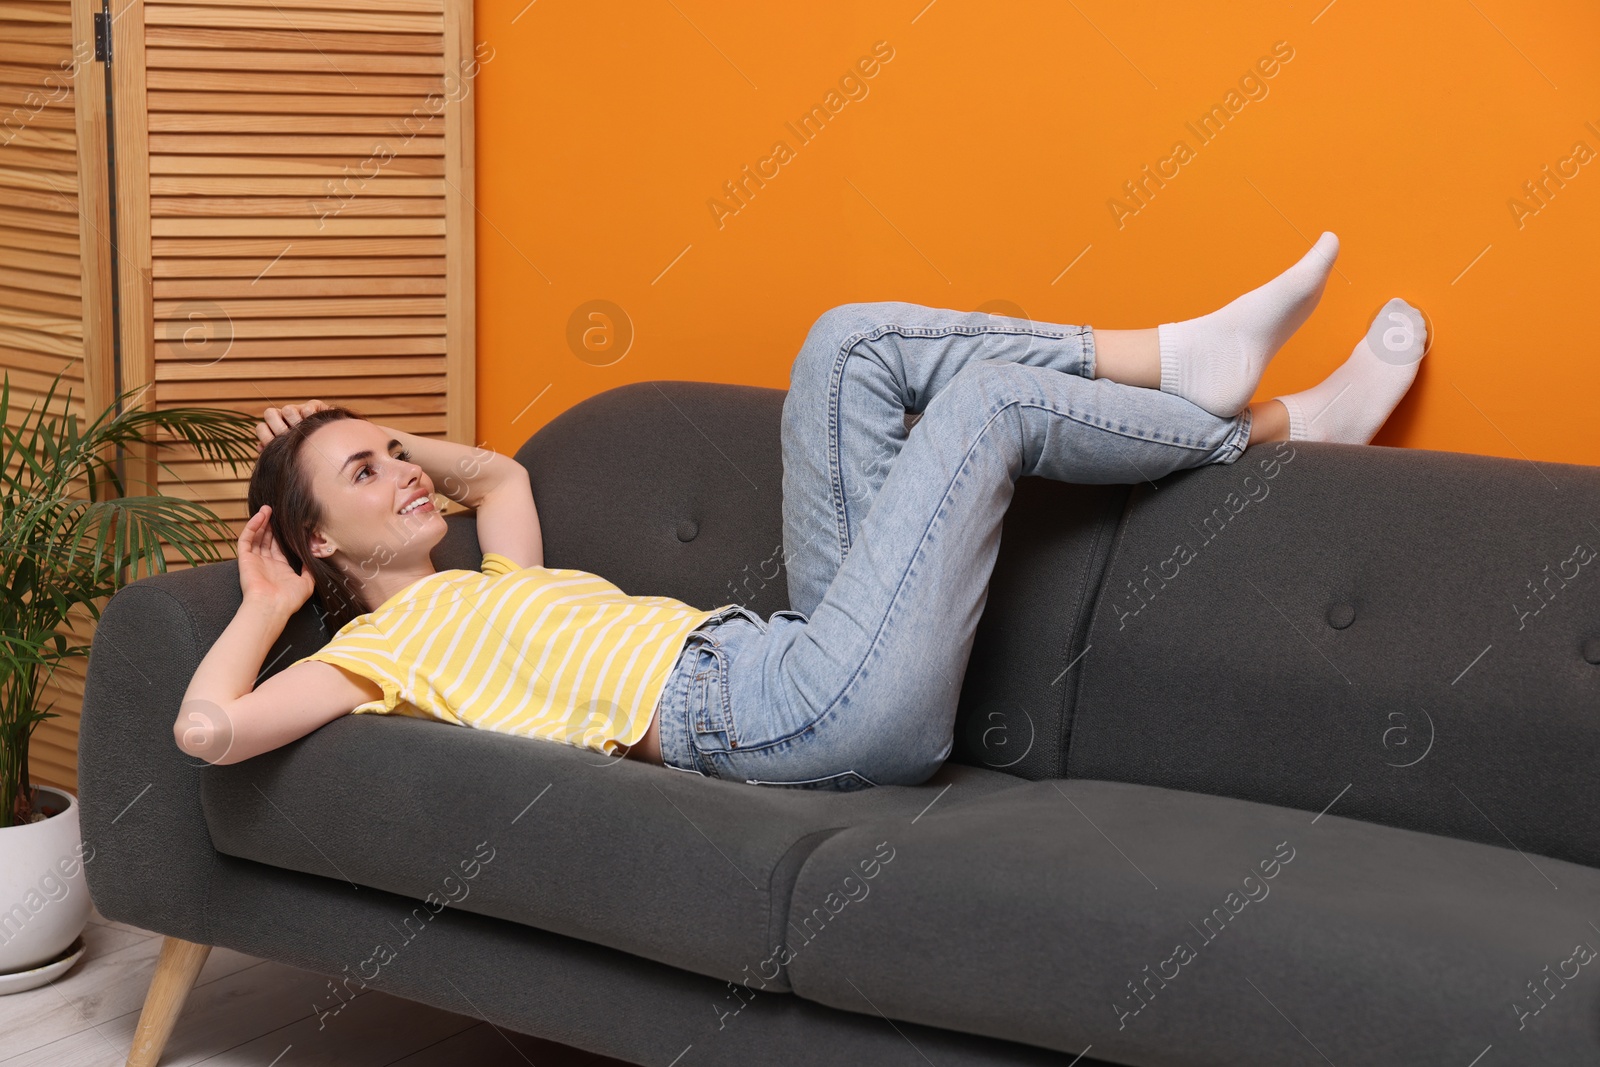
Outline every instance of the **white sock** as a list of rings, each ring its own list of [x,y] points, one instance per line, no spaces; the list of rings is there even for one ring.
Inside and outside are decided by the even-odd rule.
[[[1385,304],[1347,360],[1324,381],[1311,389],[1279,398],[1290,414],[1290,439],[1360,444],[1368,444],[1414,381],[1427,345],[1426,325],[1419,310],[1397,297]]]
[[[1158,326],[1162,391],[1182,397],[1217,416],[1231,419],[1248,405],[1271,358],[1316,307],[1339,249],[1338,237],[1325,231],[1309,251],[1294,265],[1269,282],[1205,316]]]

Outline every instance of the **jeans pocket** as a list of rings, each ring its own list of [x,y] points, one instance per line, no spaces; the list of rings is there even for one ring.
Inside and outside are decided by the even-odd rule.
[[[852,770],[817,778],[789,781],[776,781],[756,779],[745,779],[745,783],[763,786],[845,792],[876,787],[876,783]]]
[[[694,743],[702,751],[715,751],[738,747],[739,741],[730,708],[730,697],[727,676],[727,652],[714,642],[696,642],[691,651],[692,660],[688,714],[694,733]]]

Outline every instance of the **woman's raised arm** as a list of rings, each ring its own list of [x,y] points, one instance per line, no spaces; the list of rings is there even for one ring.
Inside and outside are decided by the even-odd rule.
[[[227,720],[227,710],[244,695],[250,693],[267,654],[289,620],[314,592],[314,579],[309,569],[296,573],[273,537],[268,520],[271,507],[264,505],[243,528],[236,547],[243,599],[235,616],[203,658],[187,688],[174,732],[180,749],[203,758],[222,754],[215,748],[232,732]]]
[[[509,476],[524,480],[526,473],[517,460],[484,447],[474,448],[454,442],[419,436],[376,423],[379,429],[398,441],[410,454],[411,459],[423,468],[438,491],[460,504],[475,509],[479,507],[486,495]]]
[[[379,429],[402,445],[410,454],[410,458],[423,468],[437,490],[456,502],[473,509],[479,507],[487,493],[509,477],[522,478],[526,473],[514,459],[484,447],[475,448],[453,442],[419,436],[370,420]],[[312,399],[301,404],[267,408],[255,431],[262,446],[308,415],[329,407],[322,400]]]

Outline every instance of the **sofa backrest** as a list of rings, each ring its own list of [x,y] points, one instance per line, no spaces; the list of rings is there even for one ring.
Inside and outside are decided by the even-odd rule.
[[[632,595],[669,595],[701,609],[737,601],[766,616],[787,606],[787,588],[782,569],[780,417],[785,391],[718,383],[655,381],[623,385],[591,397],[560,414],[531,437],[515,455],[530,472],[543,536],[546,566],[581,569],[597,574]]]
[[[1251,447],[1236,463],[1177,472],[1154,486],[1137,486],[1108,566],[1081,670],[1066,771],[1069,776],[1140,782],[1322,811],[1600,865],[1600,468],[1417,449],[1288,442]]]
[[[1146,783],[1351,816],[1600,865],[1600,806],[1592,803],[1600,750],[1600,558],[1600,469],[1432,451],[1298,442],[1254,446],[1237,463],[1182,470],[1152,485],[1080,485],[1024,477],[1017,487],[965,680],[952,759],[1035,779],[1071,776]],[[590,570],[634,594],[670,595],[699,607],[740,602],[765,617],[788,606],[781,532],[781,389],[662,380],[624,385],[583,401],[542,427],[516,454],[532,475],[549,566]],[[475,566],[439,557],[436,566]]]

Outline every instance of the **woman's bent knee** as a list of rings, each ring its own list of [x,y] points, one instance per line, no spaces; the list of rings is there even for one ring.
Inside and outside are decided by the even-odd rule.
[[[883,327],[894,323],[893,310],[901,305],[890,302],[843,303],[825,311],[814,321],[791,367],[790,390],[825,396],[830,388],[842,354],[853,342],[878,333]]]

